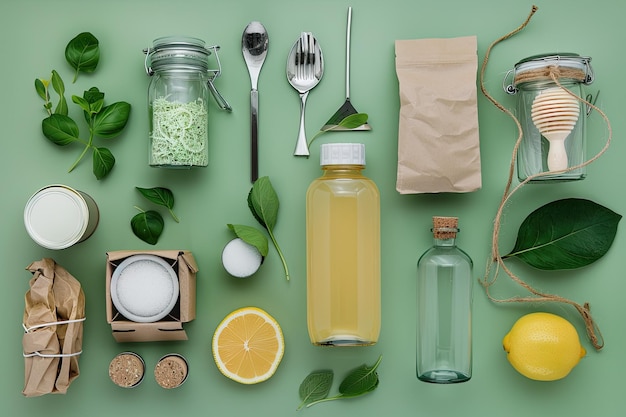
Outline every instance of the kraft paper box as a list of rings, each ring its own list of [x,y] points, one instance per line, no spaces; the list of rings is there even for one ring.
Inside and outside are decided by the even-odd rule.
[[[198,268],[195,260],[191,252],[182,250],[162,250],[158,251],[113,251],[107,253],[106,272],[106,314],[107,322],[111,325],[113,336],[117,342],[137,342],[160,341],[189,340],[182,324],[195,319],[196,311],[196,275]],[[155,255],[160,257],[173,267],[177,274],[179,282],[179,298],[169,315],[159,321],[148,323],[130,321],[117,311],[111,299],[111,280],[116,267],[125,259],[132,255]]]

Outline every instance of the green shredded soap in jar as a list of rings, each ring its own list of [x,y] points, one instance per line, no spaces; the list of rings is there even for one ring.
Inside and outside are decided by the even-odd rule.
[[[149,165],[155,167],[178,168],[205,167],[208,165],[208,99],[210,92],[208,83],[215,74],[209,69],[208,58],[211,53],[202,40],[188,37],[163,37],[155,40],[152,47],[146,50],[146,71],[152,76],[148,92],[150,128],[149,135]]]

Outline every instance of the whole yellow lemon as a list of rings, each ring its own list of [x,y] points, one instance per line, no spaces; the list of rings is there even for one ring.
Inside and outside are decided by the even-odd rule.
[[[585,355],[586,351],[581,345],[577,331],[571,323],[558,315],[542,312],[537,312],[524,315],[515,322],[508,334],[503,339],[503,347],[507,354],[507,359],[519,373],[533,380],[546,381],[557,380],[566,377]]]

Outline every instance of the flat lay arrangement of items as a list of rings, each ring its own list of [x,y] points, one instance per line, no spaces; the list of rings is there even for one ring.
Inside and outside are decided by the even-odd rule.
[[[101,260],[103,313],[119,351],[111,352],[108,373],[114,388],[141,390],[147,376],[165,390],[183,389],[203,377],[196,373],[192,357],[169,351],[152,362],[126,347],[170,341],[190,343],[188,322],[207,319],[197,316],[196,283],[200,258],[216,258],[236,283],[244,287],[269,257],[280,257],[288,286],[290,277],[285,257],[278,244],[283,229],[277,229],[280,194],[260,172],[263,141],[258,132],[262,120],[259,77],[267,59],[280,59],[281,83],[300,102],[298,126],[286,123],[284,129],[293,130],[293,154],[288,156],[308,164],[311,143],[321,132],[354,131],[354,141],[330,139],[319,146],[320,173],[302,194],[306,252],[287,254],[304,262],[306,269],[306,325],[312,346],[347,347],[369,346],[375,349],[381,336],[382,286],[393,277],[381,277],[381,219],[386,215],[377,183],[363,172],[380,163],[379,155],[370,151],[364,133],[372,130],[366,113],[359,113],[351,103],[350,84],[353,7],[348,8],[345,59],[345,101],[314,137],[306,127],[306,104],[310,94],[331,73],[318,38],[304,28],[286,51],[271,57],[268,30],[259,20],[248,23],[241,37],[242,63],[250,80],[250,190],[239,190],[260,227],[232,223],[220,213],[219,219],[234,235],[233,240],[190,249],[162,248],[158,241],[166,223],[183,222],[173,213],[175,189],[135,187],[150,202],[168,209],[171,219],[143,209],[130,223],[137,237],[155,248],[151,250],[109,248]],[[488,53],[479,75],[477,36],[448,38],[395,40],[395,73],[398,83],[396,194],[469,194],[483,187],[478,111],[478,75],[482,86]],[[586,166],[606,150],[611,134],[609,121],[583,89],[595,80],[589,57],[571,53],[542,53],[519,60],[504,78],[503,86],[512,102],[502,105],[483,90],[492,103],[519,122],[520,129],[511,169],[521,184],[582,180],[587,176]],[[222,69],[217,45],[207,47],[204,40],[183,36],[163,36],[143,50],[145,71],[149,77],[147,97],[147,116],[144,163],[160,173],[187,170],[201,176],[211,159],[210,119],[234,110],[217,86]],[[473,243],[470,235],[459,240],[462,206],[454,206],[455,214],[432,216],[432,248],[422,247],[420,258],[411,260],[416,288],[415,303],[402,309],[415,313],[415,380],[437,384],[469,382],[473,373],[472,307],[475,276],[473,259],[461,249]],[[71,258],[64,257],[69,265],[62,266],[47,257],[26,267],[32,276],[25,299],[23,345],[25,365],[24,397],[66,392],[78,376],[86,302],[79,278],[71,276]],[[600,259],[612,244],[621,215],[585,199],[563,199],[535,210],[521,225],[514,250],[502,256],[498,240],[504,208],[515,188],[510,177],[494,222],[491,259],[480,287],[491,301],[497,301],[490,291],[499,271],[524,285],[524,281],[509,271],[504,261],[514,257],[542,270],[575,269]],[[222,318],[212,333],[210,352],[221,377],[247,385],[262,383],[277,373],[287,347],[280,322],[266,310],[243,304]],[[548,381],[565,378],[587,352],[567,320],[543,314],[523,316],[503,339],[503,355],[518,372],[530,379]],[[62,184],[42,185],[25,203],[23,219],[26,232],[38,246],[52,251],[71,250],[92,236],[106,214],[88,193]],[[314,371],[300,384],[300,409],[329,400],[356,397],[373,392],[379,384],[377,369],[385,364],[381,353],[378,361],[354,369],[343,382],[336,397],[329,397],[332,370]],[[58,72],[35,84],[48,115],[42,124],[43,136],[56,143],[77,141],[78,134],[61,99],[55,108],[50,90],[62,97]],[[94,136],[113,137],[125,126],[129,111],[123,103],[104,107],[104,94],[97,90],[73,99],[87,116]],[[605,345],[587,304],[533,291],[527,302],[557,301],[573,306],[581,315],[593,347],[599,350]],[[604,116],[610,129],[606,146],[590,160],[586,152],[586,118],[594,112]],[[94,161],[94,172],[98,180],[112,169],[115,158],[96,147],[93,158],[104,161],[102,170]],[[99,43],[82,33],[86,54],[97,61]]]

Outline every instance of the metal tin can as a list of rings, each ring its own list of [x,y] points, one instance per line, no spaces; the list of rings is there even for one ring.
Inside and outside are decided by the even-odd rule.
[[[522,128],[522,139],[517,156],[517,174],[520,182],[532,177],[529,182],[562,181],[582,180],[586,175],[586,169],[582,165],[586,159],[586,122],[587,111],[583,96],[583,85],[591,84],[595,78],[590,64],[591,58],[572,53],[550,53],[528,57],[516,63],[514,69],[510,70],[505,77],[503,87],[506,92],[517,96],[516,113]],[[506,84],[511,77],[512,83]]]
[[[36,243],[45,248],[57,250],[70,247],[89,238],[95,230],[99,221],[99,209],[92,197],[85,193],[64,185],[49,185],[38,190],[27,202],[24,212],[24,222],[27,232]]]
[[[148,93],[149,118],[150,122],[149,133],[149,165],[155,167],[179,168],[206,167],[208,163],[208,94],[212,93],[222,109],[230,110],[230,107],[214,86],[213,81],[222,72],[217,55],[218,46],[207,48],[203,40],[190,37],[169,37],[155,38],[152,47],[144,50],[146,55],[145,68],[148,75],[152,76]],[[218,61],[218,70],[210,69],[208,60],[213,50]]]

